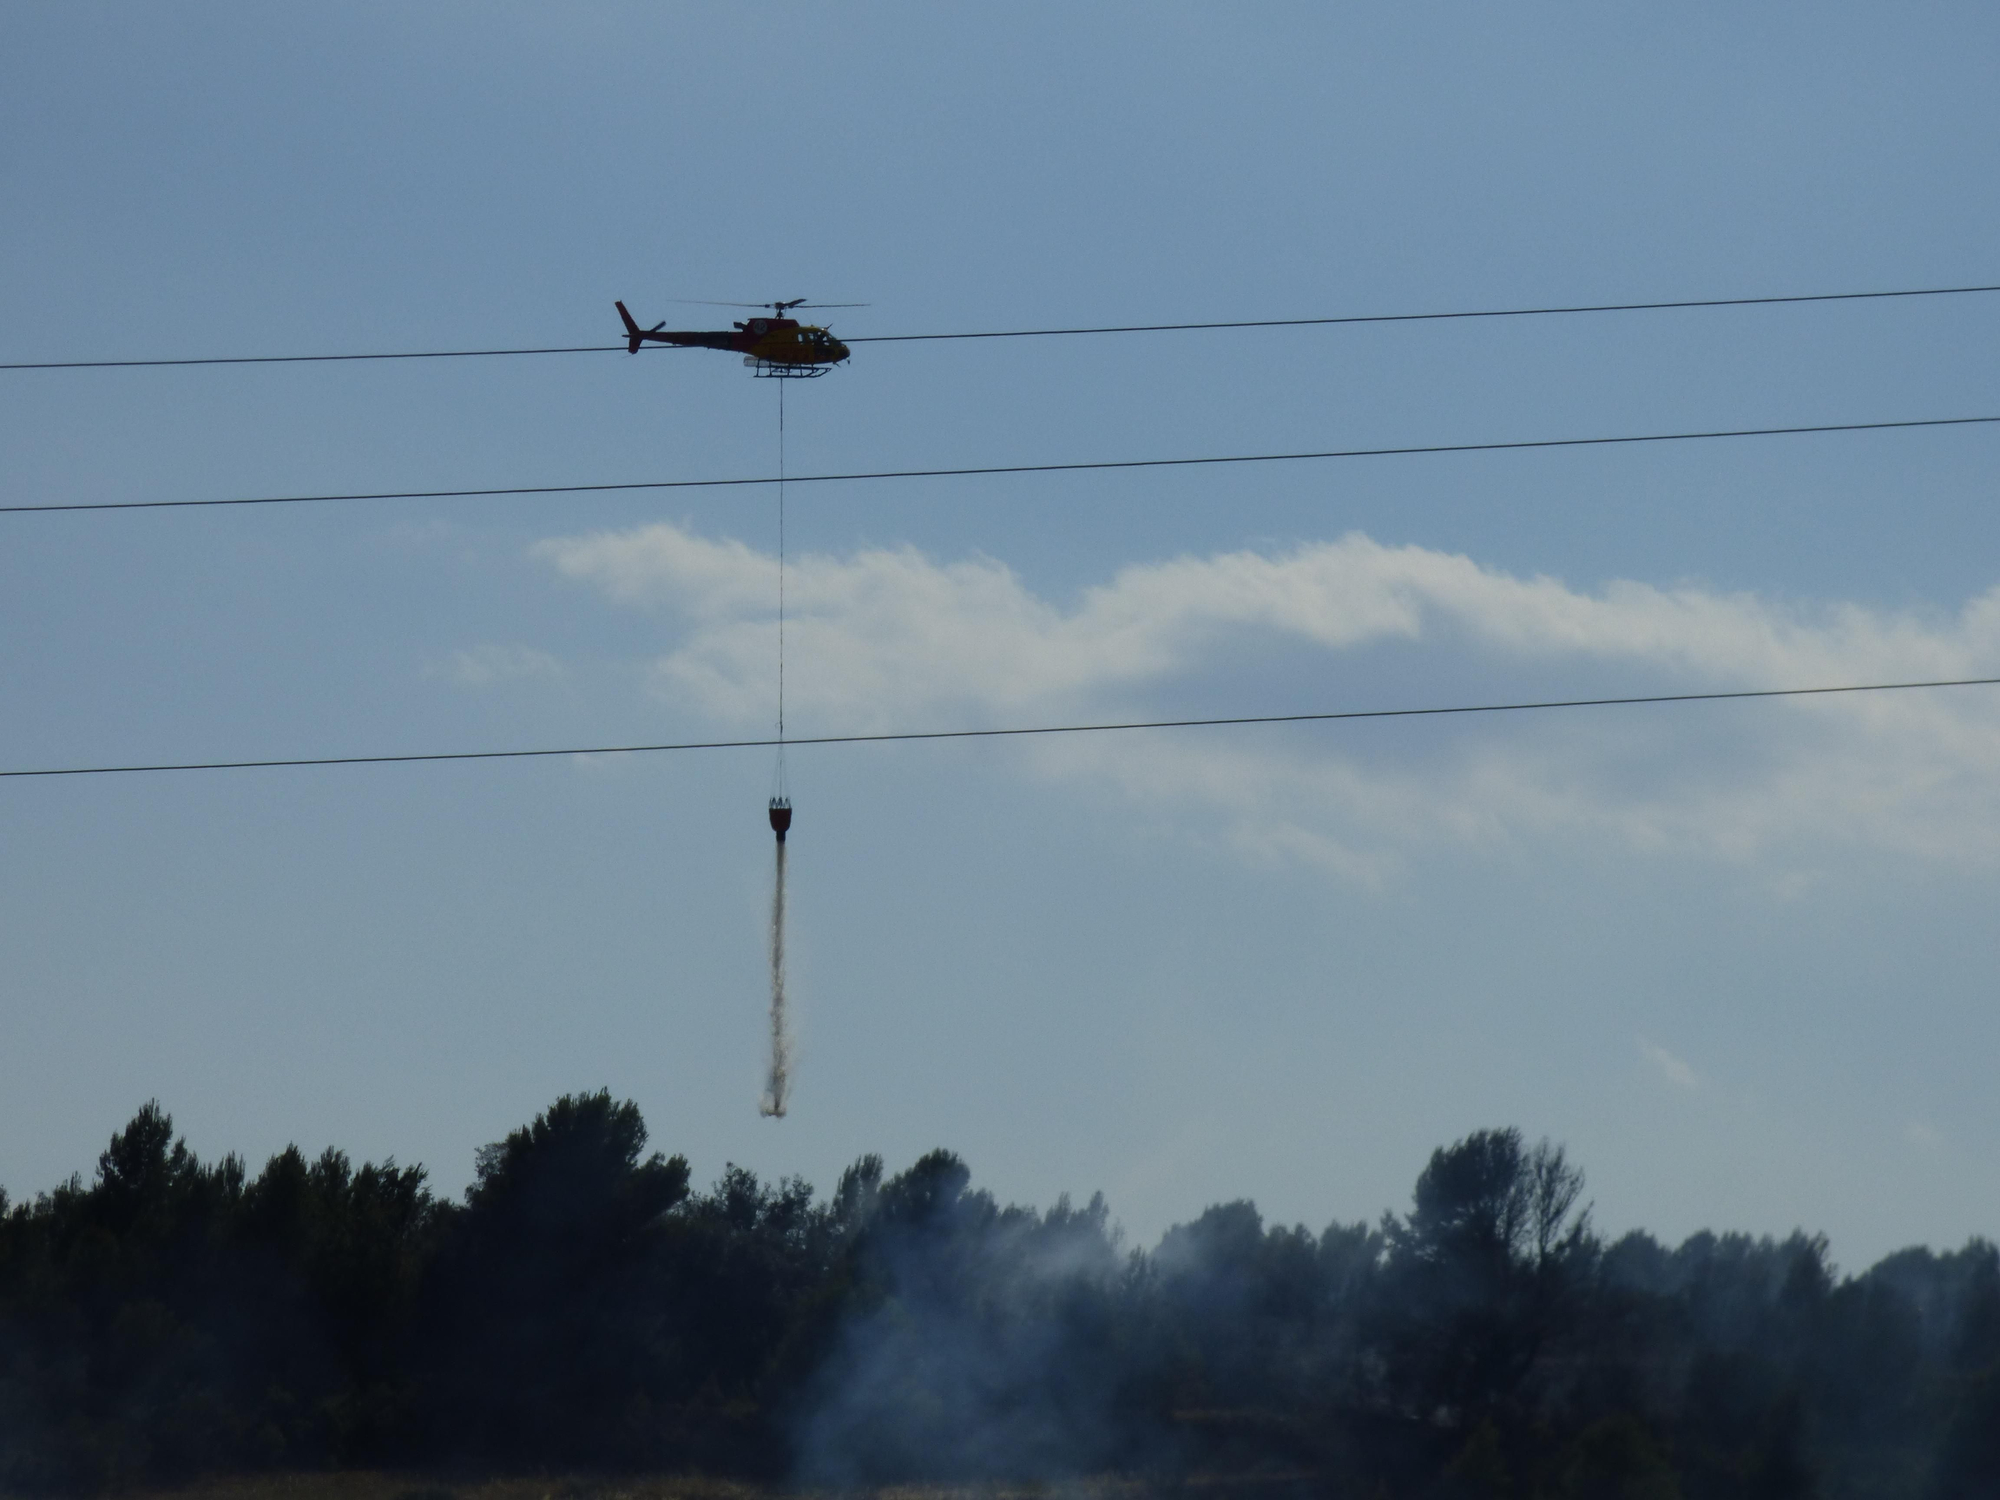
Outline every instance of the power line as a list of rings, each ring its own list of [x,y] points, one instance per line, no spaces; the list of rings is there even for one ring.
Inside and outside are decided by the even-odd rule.
[[[154,368],[230,365],[257,365],[476,358],[625,352],[624,344],[595,346],[533,347],[335,354],[194,357],[123,360],[31,362],[0,364],[0,370],[29,371],[40,370]]]
[[[1966,295],[2000,291],[2000,284],[1876,291],[1553,306],[1540,307],[1297,318],[865,336],[846,338],[845,343],[914,342],[1374,324],[1789,305]],[[28,362],[0,364],[0,371],[181,367],[502,357],[627,352],[625,344],[608,345],[334,354]]]
[[[0,770],[0,777],[42,777],[234,770],[538,758],[583,755],[615,755],[714,750],[1042,736],[1203,727],[1262,725],[1521,712],[1545,710],[1783,698],[1960,687],[2000,685],[2000,677],[1863,684],[1802,688],[1725,691],[1471,705],[959,730],[905,732],[540,749],[324,757]]]
[[[2000,286],[1969,286],[1946,288],[1582,305],[1484,310],[1336,316],[1311,318],[1082,327],[992,332],[867,336],[843,339],[845,343],[900,342],[958,339],[979,339],[1345,325],[1527,317],[1779,305],[1955,295],[2000,291]]]
[[[795,475],[785,476],[786,484],[798,484],[1188,467],[1664,443],[1722,439],[1939,428],[2000,423],[2000,415],[1972,416],[1589,437],[1172,458],[1115,460]],[[26,513],[300,504],[358,501],[474,498],[755,486],[779,483],[776,477],[729,478],[522,486],[395,492],[367,492],[171,500],[74,502],[0,505],[0,513]]]

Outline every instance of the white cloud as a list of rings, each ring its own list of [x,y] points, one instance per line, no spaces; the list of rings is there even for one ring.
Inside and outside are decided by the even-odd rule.
[[[1690,1065],[1674,1053],[1641,1035],[1637,1040],[1641,1053],[1657,1070],[1666,1081],[1680,1088],[1691,1091],[1700,1089],[1702,1085],[1700,1077]]]
[[[484,686],[511,679],[528,678],[552,679],[563,674],[560,662],[547,652],[527,647],[489,644],[454,651],[448,656],[427,666],[425,675],[448,678],[467,686]]]
[[[1918,1120],[1908,1123],[1904,1131],[1904,1137],[1910,1143],[1926,1150],[1935,1150],[1943,1146],[1945,1138],[1941,1132],[1933,1126]]]
[[[1274,553],[1240,552],[1128,566],[1066,607],[1036,595],[1008,567],[987,557],[940,563],[909,547],[801,557],[788,574],[788,712],[815,734],[1209,712],[1301,711],[1549,695],[1696,691],[2000,675],[2000,589],[1938,619],[1841,603],[1808,608],[1737,594],[1618,581],[1589,593],[1547,577],[1520,578],[1456,555],[1351,536]],[[1023,749],[1040,775],[1096,780],[1156,808],[1219,814],[1230,842],[1260,857],[1306,860],[1377,880],[1419,843],[1499,845],[1548,834],[1594,833],[1640,849],[1678,849],[1741,861],[1778,849],[1782,882],[1837,849],[1875,848],[1985,863],[2000,857],[2000,691],[1975,688],[1672,709],[1644,708],[1325,727],[1311,731],[1195,730],[1037,742]],[[657,691],[726,724],[762,724],[774,695],[775,560],[742,544],[659,525],[541,542],[535,554],[615,601],[671,616],[672,644],[654,666]],[[1278,670],[1255,704],[1228,697],[1231,681]],[[1360,675],[1391,683],[1366,695],[1333,687]],[[1438,679],[1479,683],[1477,689],[1424,689]]]

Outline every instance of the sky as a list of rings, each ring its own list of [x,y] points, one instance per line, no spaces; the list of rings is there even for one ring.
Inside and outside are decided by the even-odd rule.
[[[1560,1141],[1586,1172],[1602,1230],[1824,1232],[1849,1271],[1901,1246],[1999,1234],[2000,689],[791,751],[791,967],[798,1047],[791,1115],[761,1119],[769,751],[0,781],[0,1184],[18,1201],[92,1167],[110,1132],[155,1097],[204,1157],[301,1147],[420,1163],[456,1194],[475,1153],[566,1091],[610,1087],[705,1181],[732,1162],[829,1186],[847,1161],[952,1147],[1003,1201],[1102,1193],[1135,1245],[1227,1198],[1315,1228],[1398,1210],[1432,1149],[1488,1125]],[[0,7],[0,362],[611,344],[617,299],[675,328],[733,315],[672,300],[813,297],[840,337],[1778,295],[1999,283],[2000,14],[1968,4],[1214,6],[94,5]],[[794,736],[1340,710],[2000,675],[2000,430],[1973,427],[1588,449],[795,486],[787,494],[787,728]],[[0,516],[0,768],[603,745],[765,736],[775,720],[776,494],[727,489]],[[1513,440],[2000,414],[2000,294],[1796,306],[1106,337],[856,345],[849,365],[785,394],[793,474]],[[386,363],[0,373],[0,499],[19,504],[767,476],[776,469],[778,389],[728,355],[697,350]]]

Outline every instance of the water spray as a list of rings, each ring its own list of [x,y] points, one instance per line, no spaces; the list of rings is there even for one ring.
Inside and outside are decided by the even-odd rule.
[[[792,816],[788,798],[776,796],[769,803],[769,820],[776,837],[774,882],[770,924],[770,1057],[761,1113],[768,1117],[781,1118],[786,1114],[789,1087],[790,1043],[787,1029],[785,975],[786,836]]]

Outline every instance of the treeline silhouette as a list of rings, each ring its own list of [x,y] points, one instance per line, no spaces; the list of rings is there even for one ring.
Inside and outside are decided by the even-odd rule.
[[[2000,1493],[2000,1256],[1983,1240],[1947,1255],[1913,1248],[1847,1279],[1835,1274],[1824,1238],[1699,1234],[1672,1249],[1639,1232],[1608,1244],[1591,1229],[1581,1174],[1557,1147],[1484,1131],[1434,1153],[1404,1214],[1314,1231],[1266,1224],[1248,1201],[1214,1206],[1145,1253],[1123,1247],[1100,1198],[1041,1211],[999,1205],[943,1150],[890,1177],[875,1156],[848,1168],[829,1197],[732,1166],[706,1192],[692,1189],[685,1159],[648,1153],[639,1109],[602,1093],[567,1097],[477,1157],[476,1181],[458,1204],[431,1195],[422,1169],[285,1150],[251,1178],[239,1158],[199,1162],[151,1103],[111,1139],[94,1175],[0,1212],[0,1489],[73,1493],[231,1472],[369,1465],[464,1473],[677,1470],[824,1486],[1131,1474],[1171,1489],[1199,1476],[1256,1477],[1303,1495],[1581,1500],[1990,1500]]]

